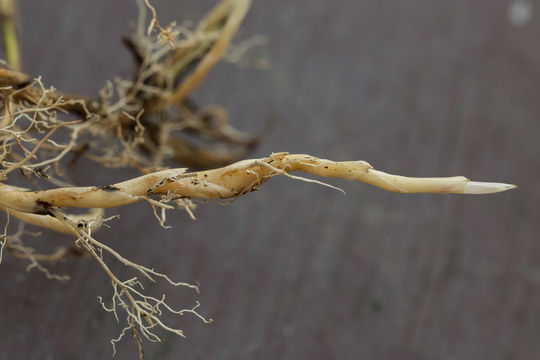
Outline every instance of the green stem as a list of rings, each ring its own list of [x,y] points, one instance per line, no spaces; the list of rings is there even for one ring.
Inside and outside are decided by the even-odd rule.
[[[0,0],[0,12],[2,27],[2,35],[4,44],[6,59],[8,63],[14,70],[21,70],[21,63],[20,50],[16,27],[16,11],[15,0]]]

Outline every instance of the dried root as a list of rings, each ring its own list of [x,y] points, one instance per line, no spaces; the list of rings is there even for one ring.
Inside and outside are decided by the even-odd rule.
[[[238,161],[258,143],[256,138],[238,131],[232,126],[224,109],[218,106],[199,108],[189,96],[203,81],[221,58],[226,57],[232,40],[250,5],[251,0],[221,0],[193,30],[173,23],[164,28],[158,23],[156,11],[149,0],[139,0],[141,14],[136,34],[123,42],[131,52],[138,68],[132,79],[115,79],[108,82],[96,99],[63,93],[44,85],[40,77],[31,81],[27,75],[12,68],[0,66],[0,209],[6,213],[8,221],[0,238],[0,263],[5,249],[16,257],[30,261],[29,268],[37,268],[49,278],[61,280],[66,278],[52,273],[40,263],[61,261],[69,256],[83,253],[94,258],[111,280],[113,294],[108,302],[98,298],[105,310],[112,313],[124,327],[119,337],[112,340],[113,347],[128,333],[136,340],[142,357],[142,340],[161,341],[159,331],[185,336],[181,330],[169,325],[163,316],[192,314],[206,323],[211,322],[197,312],[198,302],[193,308],[178,310],[165,302],[165,295],[158,297],[146,295],[141,278],[152,282],[161,279],[173,286],[187,287],[198,292],[198,285],[172,281],[167,275],[129,260],[94,237],[94,233],[115,217],[105,217],[104,210],[146,200],[150,204],[161,226],[166,227],[166,210],[182,208],[195,220],[193,199],[234,200],[257,189],[273,176],[281,175],[342,190],[320,181],[290,174],[297,171],[320,177],[362,181],[389,191],[405,193],[431,192],[435,193],[482,194],[510,190],[514,185],[470,181],[464,177],[432,178],[414,178],[388,174],[377,170],[364,161],[337,162],[301,154],[275,153],[265,158]],[[80,187],[73,186],[65,169],[76,167],[77,160],[84,157],[107,168],[130,167],[140,170],[141,176],[115,184]],[[23,229],[25,223],[73,236],[73,243],[50,254],[39,254],[23,243],[22,235],[34,235]],[[113,258],[138,275],[124,281],[111,271],[106,258]],[[231,61],[239,62],[239,57],[257,41],[236,47],[230,57]],[[11,217],[21,221],[18,231],[11,236],[7,230]],[[14,4],[12,0],[0,1],[0,18],[13,19],[2,3]],[[187,172],[187,168],[168,168],[171,161],[204,170]],[[88,208],[85,214],[68,214],[66,208]],[[18,49],[15,43],[9,50],[18,63]],[[34,191],[21,187],[21,181],[30,182],[32,189],[49,189]],[[150,24],[146,23],[146,10],[151,12]]]
[[[122,281],[111,271],[104,259],[104,254],[109,254],[124,265],[132,269],[151,282],[155,282],[155,278],[162,278],[174,286],[184,286],[195,290],[199,293],[198,285],[172,281],[168,276],[155,270],[135,263],[125,258],[113,249],[92,237],[92,225],[87,222],[75,222],[66,216],[58,209],[50,208],[49,213],[55,220],[62,223],[77,235],[76,245],[86,250],[100,265],[111,279],[113,294],[108,307],[100,296],[99,301],[105,310],[112,313],[119,323],[124,316],[123,321],[126,325],[119,337],[111,341],[115,353],[115,344],[122,339],[127,330],[131,330],[132,334],[137,340],[142,351],[141,337],[153,342],[161,342],[161,337],[155,332],[160,329],[184,337],[182,330],[167,325],[161,318],[165,311],[177,315],[192,314],[199,318],[206,323],[210,323],[213,319],[207,319],[196,311],[199,306],[198,301],[193,308],[189,309],[176,310],[166,303],[164,294],[159,298],[143,294],[144,288],[142,282],[135,277]],[[32,265],[47,273],[49,272],[34,261]],[[102,223],[111,219],[99,219]]]
[[[288,173],[295,171],[299,171],[318,176],[362,181],[389,191],[404,193],[422,193],[486,194],[513,189],[514,185],[498,183],[475,182],[461,176],[440,178],[415,178],[389,174],[376,170],[365,161],[354,161],[336,162],[307,155],[276,153],[266,158],[241,161],[222,168],[195,172],[186,172],[186,168],[163,170],[112,185],[84,187],[73,187],[31,192],[17,189],[11,186],[0,186],[0,206],[20,212],[47,216],[51,207],[111,208],[126,205],[143,200],[150,202],[152,205],[166,209],[173,208],[166,203],[173,199],[195,198],[206,199],[223,199],[234,198],[257,189],[268,179],[279,174],[300,179]],[[154,195],[166,197],[160,201],[153,199]],[[305,181],[317,181],[300,178]]]
[[[76,244],[84,249],[94,257],[111,279],[114,292],[109,307],[99,300],[105,310],[114,314],[119,322],[118,310],[123,310],[126,324],[119,337],[112,340],[113,348],[129,330],[141,347],[141,338],[156,342],[162,340],[155,332],[158,328],[184,337],[182,330],[167,326],[160,318],[163,310],[180,315],[189,312],[200,318],[206,323],[212,322],[196,312],[198,305],[190,310],[175,310],[165,303],[165,294],[160,299],[143,294],[144,286],[136,277],[122,281],[110,270],[103,258],[104,251],[152,282],[156,276],[162,278],[175,286],[186,286],[199,290],[195,285],[174,282],[165,275],[127,260],[111,248],[92,237],[92,233],[107,220],[100,216],[92,220],[86,220],[84,216],[78,220],[65,214],[58,209],[67,207],[104,208],[117,207],[144,200],[150,203],[163,227],[165,220],[165,210],[174,208],[168,203],[176,200],[181,207],[190,209],[188,201],[193,198],[212,199],[233,199],[257,189],[268,179],[277,175],[284,175],[300,180],[332,186],[318,181],[292,175],[289,172],[298,171],[323,177],[341,178],[365,182],[390,191],[405,193],[427,192],[442,193],[482,194],[504,191],[515,187],[509,184],[474,182],[464,177],[432,178],[414,178],[388,174],[374,169],[367,162],[359,161],[336,162],[307,155],[296,155],[285,153],[276,153],[266,158],[241,161],[222,168],[188,173],[185,168],[164,170],[115,184],[103,186],[62,188],[33,192],[9,186],[0,186],[0,203],[3,209],[21,220],[62,232],[71,232],[77,236]],[[162,208],[161,217],[156,212],[156,208]]]
[[[142,340],[160,341],[159,329],[182,336],[182,331],[167,324],[162,315],[169,313],[174,315],[193,314],[206,323],[211,322],[197,312],[198,303],[192,308],[177,310],[165,302],[165,296],[156,297],[145,294],[142,282],[136,276],[122,281],[107,265],[107,257],[114,258],[148,281],[165,280],[171,285],[187,287],[198,292],[198,286],[172,280],[164,274],[126,259],[112,248],[96,240],[93,234],[114,217],[105,218],[98,196],[113,197],[113,207],[141,200],[149,202],[162,226],[166,227],[166,210],[176,206],[185,210],[193,218],[194,204],[187,198],[158,191],[155,195],[150,192],[160,183],[181,175],[184,170],[164,170],[166,162],[175,161],[198,168],[212,168],[229,164],[241,158],[256,145],[257,139],[237,130],[230,124],[226,111],[219,106],[199,107],[188,95],[199,86],[219,60],[223,57],[250,4],[249,0],[222,0],[193,30],[173,23],[163,27],[159,24],[155,10],[149,0],[138,0],[141,13],[136,34],[124,42],[139,68],[131,79],[114,79],[108,82],[97,98],[76,96],[45,86],[41,78],[32,80],[19,70],[18,44],[12,32],[3,36],[8,48],[10,67],[0,65],[0,187],[5,199],[0,201],[0,209],[6,213],[8,221],[0,240],[0,262],[5,250],[15,257],[30,261],[30,267],[41,271],[49,278],[66,279],[51,272],[41,263],[63,261],[66,257],[83,253],[92,256],[102,267],[111,280],[114,294],[104,307],[126,326],[119,337],[112,342],[114,346],[128,331],[136,339],[142,356]],[[90,206],[86,214],[66,214],[61,205],[39,201],[41,208],[30,211],[24,206],[14,205],[19,194],[39,193],[19,186],[22,181],[30,182],[33,189],[53,188],[60,197],[72,196],[60,189],[73,188],[66,168],[74,168],[79,158],[86,158],[108,168],[133,167],[143,173],[143,181],[129,181],[118,185],[122,187],[108,186],[97,188],[96,206]],[[25,223],[74,236],[73,244],[48,254],[39,254],[23,243],[23,236],[34,235],[23,229]],[[0,1],[0,17],[5,29],[13,30],[13,0]],[[8,235],[9,218],[21,220],[19,231]],[[146,24],[146,10],[150,10],[150,24]]]

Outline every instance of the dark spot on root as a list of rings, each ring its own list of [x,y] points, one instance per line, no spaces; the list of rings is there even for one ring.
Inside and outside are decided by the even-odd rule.
[[[324,166],[325,169],[328,169],[328,166]]]
[[[40,200],[36,200],[37,205],[44,207],[48,207],[46,208],[52,207],[52,204],[49,203],[45,201]]]
[[[46,178],[44,179],[49,179],[49,176],[47,175],[43,169],[38,167],[34,169],[34,172],[36,176]]]
[[[46,215],[55,216],[49,211],[51,210],[49,210],[52,206],[53,205],[45,201],[40,200],[36,200],[37,210],[36,208],[35,214],[42,215]]]
[[[21,82],[17,84],[13,85],[13,87],[15,90],[19,90],[28,86],[32,83],[31,82],[30,80],[26,80],[26,81]]]
[[[111,185],[108,185],[104,186],[98,187],[98,189],[103,190],[109,192],[121,191],[120,190],[120,188]]]
[[[204,177],[208,177],[208,175],[206,174],[204,174]]]

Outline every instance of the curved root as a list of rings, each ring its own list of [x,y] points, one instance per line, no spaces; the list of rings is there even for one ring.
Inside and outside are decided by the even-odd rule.
[[[322,177],[347,179],[361,181],[389,191],[403,193],[437,193],[482,194],[499,192],[515,188],[512,184],[475,182],[461,176],[451,177],[419,178],[394,175],[376,170],[366,161],[350,161],[338,162],[300,154],[290,154],[282,152],[273,154],[266,158],[245,160],[221,168],[196,172],[186,172],[186,169],[169,169],[142,176],[112,185],[84,187],[70,187],[31,192],[5,185],[0,185],[0,206],[23,213],[47,215],[50,207],[108,208],[121,206],[144,200],[156,206],[168,209],[173,208],[164,202],[153,199],[154,195],[165,197],[167,201],[185,198],[216,199],[234,198],[257,189],[268,179],[277,175],[284,175],[305,181],[318,182],[288,174],[292,172],[299,171]]]

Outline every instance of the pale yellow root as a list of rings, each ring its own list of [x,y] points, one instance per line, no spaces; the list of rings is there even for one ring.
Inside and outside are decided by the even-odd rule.
[[[73,229],[63,222],[55,218],[48,215],[44,215],[34,214],[26,212],[22,212],[4,207],[0,205],[0,209],[10,214],[9,215],[29,224],[49,229],[61,233],[74,235]],[[75,223],[87,226],[91,232],[95,232],[102,226],[103,222],[104,210],[100,208],[95,209],[91,209],[88,213],[80,215],[69,215],[69,219]]]
[[[322,177],[347,179],[361,181],[389,191],[403,193],[435,193],[480,194],[504,191],[516,187],[509,184],[473,182],[463,176],[434,178],[415,178],[389,174],[376,170],[365,161],[351,161],[337,162],[301,154],[276,153],[266,158],[244,160],[225,167],[211,170],[187,173],[185,169],[172,169],[156,172],[112,185],[100,187],[71,187],[32,192],[5,185],[0,186],[0,203],[3,207],[23,212],[37,214],[48,214],[48,208],[55,207],[108,208],[121,206],[144,200],[166,209],[173,207],[152,199],[152,195],[181,198],[220,199],[234,198],[257,189],[268,179],[279,174],[297,178],[288,173],[298,171]],[[299,178],[306,181],[317,182],[319,181]]]
[[[196,68],[175,90],[167,100],[168,104],[178,104],[200,84],[205,79],[209,72],[223,56],[227,50],[232,38],[237,31],[250,6],[251,0],[230,0],[221,2],[202,22],[198,27],[206,27],[215,22],[228,9],[230,9],[226,22],[218,38],[211,49],[203,58]]]

